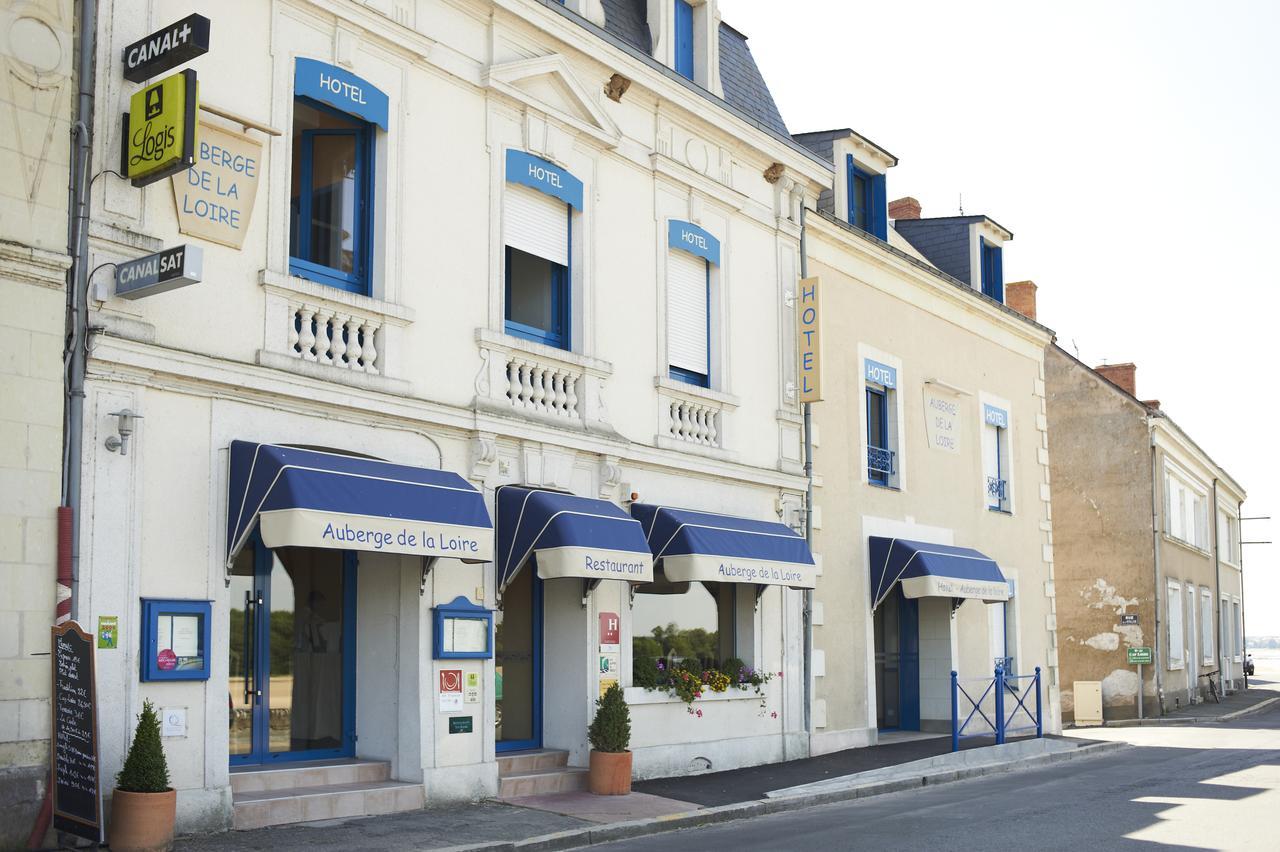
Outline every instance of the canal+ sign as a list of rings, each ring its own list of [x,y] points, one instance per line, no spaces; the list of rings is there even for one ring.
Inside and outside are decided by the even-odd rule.
[[[127,46],[123,51],[124,77],[131,82],[140,83],[209,52],[210,19],[198,14],[193,14]]]

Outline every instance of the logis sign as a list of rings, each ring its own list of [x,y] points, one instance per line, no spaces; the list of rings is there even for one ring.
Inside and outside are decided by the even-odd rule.
[[[125,79],[135,83],[139,83],[207,53],[209,48],[210,19],[198,14],[193,14],[127,46],[123,53]]]
[[[135,93],[130,100],[130,111],[123,116],[122,173],[138,188],[185,170],[193,165],[196,142],[196,115],[198,107],[198,91],[195,71],[188,69],[163,79]]]

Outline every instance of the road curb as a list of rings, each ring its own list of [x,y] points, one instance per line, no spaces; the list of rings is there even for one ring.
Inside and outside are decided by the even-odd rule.
[[[850,784],[826,791],[742,802],[652,818],[572,829],[515,841],[496,841],[438,849],[433,852],[555,852],[684,829],[708,826],[766,815],[938,785],[971,778],[1035,768],[1050,764],[1102,756],[1134,747],[1126,743],[1104,742],[1085,745],[1071,751],[1052,752],[997,764],[941,770],[907,778]]]
[[[1107,720],[1102,727],[1119,728],[1155,726],[1176,726],[1197,725],[1228,722],[1254,714],[1270,707],[1280,701],[1280,694],[1236,711],[1218,716],[1168,717],[1157,717],[1145,719],[1129,719]],[[1087,728],[1073,728],[1073,730],[1087,730]]]

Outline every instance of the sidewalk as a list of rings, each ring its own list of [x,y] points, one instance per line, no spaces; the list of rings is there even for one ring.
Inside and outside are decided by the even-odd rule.
[[[781,763],[679,778],[637,782],[631,796],[599,797],[580,792],[444,807],[378,817],[339,819],[272,828],[182,838],[174,846],[180,852],[211,852],[231,849],[282,852],[348,849],[375,852],[388,850],[461,848],[495,850],[572,849],[603,842],[898,791],[985,774],[1115,751],[1123,745],[1052,736],[1033,757],[1007,757],[993,749],[983,749],[991,740],[969,740],[962,743],[963,756],[950,760],[950,736],[914,736],[885,744]],[[1013,746],[1000,747],[1018,753],[1037,745],[1034,739],[1022,738]]]
[[[1104,724],[1108,727],[1124,727],[1146,725],[1201,724],[1219,722],[1228,722],[1260,711],[1280,701],[1280,682],[1255,678],[1249,678],[1249,689],[1224,696],[1218,704],[1211,700],[1197,704],[1185,706],[1164,715],[1142,719],[1109,720]]]

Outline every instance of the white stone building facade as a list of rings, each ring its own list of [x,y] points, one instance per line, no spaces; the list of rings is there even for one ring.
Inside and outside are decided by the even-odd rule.
[[[492,564],[358,551],[352,568],[298,569],[321,558],[298,547],[228,561],[227,520],[239,497],[229,468],[231,443],[301,446],[457,473],[494,508],[494,489],[511,484],[599,500],[625,511],[633,501],[797,526],[804,489],[791,301],[800,269],[800,211],[831,181],[831,166],[788,138],[740,34],[720,24],[715,2],[697,3],[683,23],[662,4],[488,0],[325,4],[313,2],[157,4],[111,0],[101,5],[95,162],[120,161],[119,114],[139,87],[121,77],[121,47],[193,10],[212,19],[211,52],[189,64],[199,74],[202,134],[230,154],[202,151],[213,185],[198,199],[186,174],[139,189],[111,176],[96,182],[91,229],[93,267],[183,243],[203,249],[203,282],[132,302],[117,296],[108,270],[94,277],[83,460],[82,622],[119,617],[119,648],[97,652],[100,708],[103,778],[117,771],[144,698],[186,720],[165,738],[182,832],[314,818],[298,804],[262,804],[236,777],[320,753],[382,762],[387,790],[357,806],[371,812],[498,794],[504,741],[566,752],[569,766],[585,766],[591,707],[606,678],[628,688],[637,778],[780,760],[807,754],[802,702],[802,593],[784,585],[712,584],[707,595],[720,654],[777,675],[762,690],[710,697],[693,716],[679,700],[634,686],[632,640],[654,629],[652,596],[622,580],[532,579],[532,565],[504,590]],[[148,680],[142,606],[152,599],[210,602],[207,680]],[[510,645],[518,629],[540,631],[532,645],[495,659],[437,660],[432,609],[461,599],[497,613]],[[106,448],[125,407],[144,416],[126,455]],[[459,711],[438,692],[444,671],[476,676]],[[599,635],[600,615],[621,615],[617,641]]]

